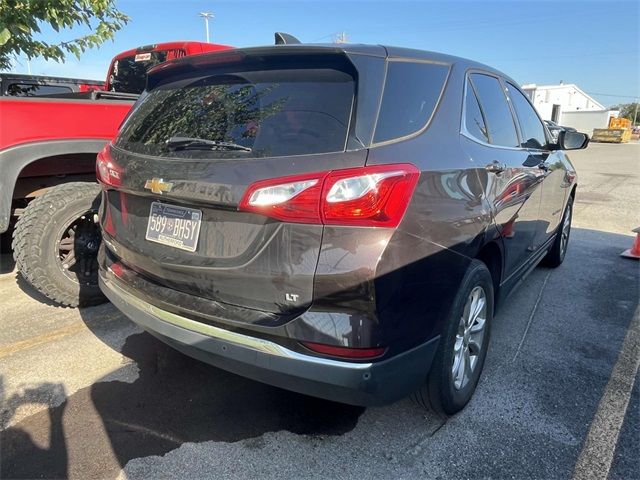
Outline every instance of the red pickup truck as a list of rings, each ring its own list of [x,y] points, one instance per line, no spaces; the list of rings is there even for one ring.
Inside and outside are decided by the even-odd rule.
[[[114,57],[109,68],[104,91],[20,98],[0,97],[0,234],[13,230],[12,248],[17,268],[26,281],[54,302],[67,306],[91,305],[102,302],[103,297],[97,285],[97,264],[95,258],[101,238],[96,222],[99,190],[95,175],[95,156],[114,135],[137,97],[145,89],[147,69],[157,64],[178,57],[231,48],[227,46],[197,42],[173,42],[151,45],[126,51]]]

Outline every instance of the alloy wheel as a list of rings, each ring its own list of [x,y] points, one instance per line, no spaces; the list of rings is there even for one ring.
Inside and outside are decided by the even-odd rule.
[[[480,357],[485,331],[487,304],[486,294],[482,286],[476,286],[469,294],[459,323],[454,346],[454,359],[452,367],[452,377],[455,390],[459,390],[465,387],[471,379],[476,368]]]
[[[88,211],[73,221],[61,231],[57,248],[58,252],[57,258],[59,266],[67,277],[78,283],[90,285],[97,284],[97,252],[102,239],[98,225],[98,212]]]

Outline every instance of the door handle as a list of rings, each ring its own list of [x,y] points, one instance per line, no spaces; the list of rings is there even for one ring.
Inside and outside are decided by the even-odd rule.
[[[544,171],[548,173],[549,167],[545,162],[541,162],[538,166],[539,169]]]
[[[497,161],[494,160],[494,161],[485,166],[485,168],[488,172],[497,174],[501,173],[506,169],[506,165]]]

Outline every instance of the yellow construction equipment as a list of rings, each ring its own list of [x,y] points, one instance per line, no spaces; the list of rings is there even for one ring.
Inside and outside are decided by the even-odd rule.
[[[608,128],[604,129],[594,129],[592,136],[591,141],[597,142],[620,143],[625,143],[630,140],[632,131],[631,128],[631,120],[623,118],[610,117]]]

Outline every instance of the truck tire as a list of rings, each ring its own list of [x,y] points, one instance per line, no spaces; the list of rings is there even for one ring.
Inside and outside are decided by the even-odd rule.
[[[56,186],[31,202],[20,217],[14,230],[12,247],[17,269],[23,278],[38,291],[57,304],[70,307],[96,305],[106,301],[98,286],[97,277],[97,252],[102,238],[97,221],[100,188],[98,184],[79,182],[74,182]]]

